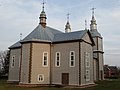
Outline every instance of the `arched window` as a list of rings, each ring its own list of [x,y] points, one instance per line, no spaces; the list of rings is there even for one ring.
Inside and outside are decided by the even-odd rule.
[[[15,65],[15,56],[13,54],[11,62],[11,67],[13,68]]]
[[[48,52],[43,52],[43,67],[47,67],[48,65]]]
[[[85,53],[85,62],[86,68],[89,68],[90,66],[90,53],[86,52]]]
[[[69,62],[70,66],[71,67],[75,67],[75,52],[74,51],[70,51],[70,64]]]
[[[38,74],[38,82],[43,82],[44,80],[44,75],[42,74]]]
[[[56,67],[60,67],[60,52],[56,52],[55,61],[55,65]]]

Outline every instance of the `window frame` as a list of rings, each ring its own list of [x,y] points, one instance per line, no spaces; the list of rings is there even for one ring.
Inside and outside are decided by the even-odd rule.
[[[70,56],[69,65],[71,67],[75,67],[75,51],[70,51]],[[72,52],[73,54],[72,56],[71,54]],[[73,62],[73,66],[71,63]],[[72,59],[73,56],[73,60]]]
[[[38,82],[44,82],[44,74],[38,74],[38,79],[37,77]],[[41,78],[43,79],[41,80],[40,81],[40,76],[43,76]]]
[[[11,67],[14,68],[15,66],[15,55],[12,55],[11,60],[12,58],[11,63]],[[13,58],[14,58],[14,59],[13,60]],[[14,66],[13,67],[13,65],[14,65]]]
[[[85,53],[85,66],[86,68],[90,68],[90,53],[86,52]]]
[[[60,52],[56,52],[55,57],[55,67],[60,67],[60,63],[61,56]],[[58,57],[59,55],[59,59],[58,61]],[[58,56],[56,55],[59,54]],[[56,64],[58,64],[59,62],[59,65]]]
[[[86,70],[86,81],[90,81],[90,70]]]
[[[19,63],[19,67],[20,69],[21,61],[21,56],[19,56],[19,61],[18,65]]]
[[[48,67],[48,52],[47,52],[43,52],[43,61],[42,66],[44,67]],[[47,54],[46,57],[47,59],[45,61],[45,53]],[[45,62],[47,63],[45,66]]]

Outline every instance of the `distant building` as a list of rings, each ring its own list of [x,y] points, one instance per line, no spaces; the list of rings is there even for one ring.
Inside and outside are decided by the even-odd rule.
[[[66,26],[65,27],[65,33],[53,28],[46,26],[46,20],[47,18],[44,10],[44,6],[43,5],[43,9],[40,15],[40,22],[38,26],[27,36],[22,40],[9,47],[10,51],[10,57],[9,76],[8,81],[11,82],[18,82],[21,84],[26,84],[49,85],[53,84],[66,85],[71,85],[80,86],[85,85],[94,84],[94,81],[100,80],[104,80],[103,63],[103,43],[101,34],[98,32],[95,18],[93,13],[90,27],[90,31],[86,29],[84,30],[72,32],[69,21],[68,19]],[[94,9],[93,12],[94,14]]]
[[[116,66],[112,66],[104,65],[104,77],[107,78],[118,78],[119,76],[119,70]]]

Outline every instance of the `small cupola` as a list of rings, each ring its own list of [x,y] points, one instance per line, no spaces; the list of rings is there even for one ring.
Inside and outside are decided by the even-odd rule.
[[[100,33],[98,32],[97,28],[97,24],[95,19],[94,12],[95,8],[92,8],[92,18],[90,26],[90,30],[92,37],[102,37]]]
[[[90,30],[97,30],[97,26],[95,18],[94,13],[95,8],[92,8],[92,18],[90,26]]]
[[[69,21],[69,16],[70,14],[68,12],[67,17],[67,22],[65,26],[65,33],[67,33],[71,32],[71,29]]]
[[[46,19],[47,19],[44,9],[45,2],[43,0],[43,2],[42,5],[43,3],[42,11],[39,18],[40,19],[40,23],[38,24],[41,24],[45,29],[46,25]]]

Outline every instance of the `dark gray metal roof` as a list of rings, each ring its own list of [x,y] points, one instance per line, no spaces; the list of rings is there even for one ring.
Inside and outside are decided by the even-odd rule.
[[[74,32],[64,33],[55,29],[45,26],[47,27],[45,28],[40,25],[38,25],[31,33],[22,40],[9,47],[11,49],[12,48],[21,47],[21,42],[33,41],[37,41],[52,42],[67,41],[73,40],[77,40],[82,39],[82,38],[85,34],[85,32],[86,34],[88,30],[76,31]]]
[[[20,48],[21,46],[21,44],[19,40],[18,42],[17,42],[11,46],[10,45],[9,49],[16,48]]]
[[[37,40],[46,41],[53,41],[54,37],[55,34],[64,33],[62,32],[61,32],[55,29],[48,27],[44,28],[40,25],[38,25],[31,33],[22,40],[22,42],[29,41]]]
[[[54,38],[53,42],[65,41],[76,40],[82,39],[82,37],[83,37],[86,32],[87,34],[87,30],[84,30],[80,31],[72,32],[66,33],[56,34]]]
[[[101,34],[96,30],[92,31],[92,29],[90,32],[92,36],[92,37],[96,37],[97,36],[102,38]]]

